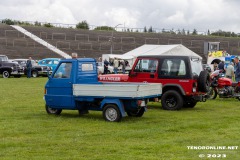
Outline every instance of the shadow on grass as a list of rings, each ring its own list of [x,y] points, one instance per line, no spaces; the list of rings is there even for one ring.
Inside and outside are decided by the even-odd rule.
[[[68,110],[63,110],[61,114],[59,115],[50,115],[46,113],[42,112],[43,113],[38,113],[30,116],[37,118],[38,120],[38,118],[47,120],[56,118],[59,119],[67,119],[69,120],[74,119],[84,121],[100,121],[105,122],[105,119],[104,119],[101,111],[89,111],[89,113],[87,114],[79,115],[77,111],[77,110],[70,111]],[[138,121],[144,118],[144,114],[143,117],[131,117],[127,116],[122,118],[121,122],[130,122],[128,121],[134,122]]]

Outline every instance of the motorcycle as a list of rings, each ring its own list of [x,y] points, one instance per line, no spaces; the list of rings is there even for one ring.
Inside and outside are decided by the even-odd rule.
[[[209,99],[216,99],[217,95],[219,95],[219,98],[238,98],[236,99],[240,100],[240,82],[234,82],[230,79],[225,77],[221,70],[217,70],[213,72],[212,72],[210,76],[210,86],[209,90],[207,94]]]

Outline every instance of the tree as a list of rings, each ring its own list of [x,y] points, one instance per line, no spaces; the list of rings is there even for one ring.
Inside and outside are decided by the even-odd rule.
[[[76,23],[76,28],[79,29],[85,29],[89,30],[89,25],[85,19],[84,21],[80,22],[77,24]]]
[[[4,23],[8,25],[14,25],[14,21],[10,19],[6,19],[2,20],[2,23]]]
[[[114,31],[116,30],[112,27],[106,26],[99,26],[94,29],[95,30],[103,30],[110,31]]]
[[[173,27],[170,31],[171,34],[176,34],[176,31],[175,33],[174,29]]]
[[[182,30],[181,34],[184,35],[186,35],[186,33],[185,29],[182,29]]]
[[[197,35],[197,30],[195,28],[192,33],[192,35]]]
[[[144,32],[146,33],[147,32],[146,25],[144,28]]]
[[[178,36],[179,35],[181,35],[182,34],[179,28],[177,31]]]
[[[45,27],[51,28],[55,26],[51,25],[53,24],[48,23],[44,24],[44,28]]]
[[[149,33],[153,32],[152,26],[150,26],[148,30]]]
[[[37,21],[35,21],[34,24],[36,26],[41,26],[41,23]]]
[[[210,30],[208,29],[207,35],[210,35]]]

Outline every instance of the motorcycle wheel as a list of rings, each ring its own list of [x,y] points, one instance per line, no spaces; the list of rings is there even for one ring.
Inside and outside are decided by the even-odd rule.
[[[216,99],[218,92],[217,94],[217,89],[212,87],[210,87],[208,93],[207,91],[208,97],[208,99]]]

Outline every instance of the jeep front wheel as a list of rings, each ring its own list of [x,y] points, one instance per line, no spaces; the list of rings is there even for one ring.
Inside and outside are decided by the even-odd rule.
[[[182,108],[183,104],[183,99],[179,92],[178,92],[174,90],[168,90],[170,91],[166,91],[163,95],[161,99],[162,108],[166,110],[180,110]]]
[[[2,76],[3,74],[3,78],[9,78],[10,76],[10,72],[6,70],[4,72],[3,70]]]

